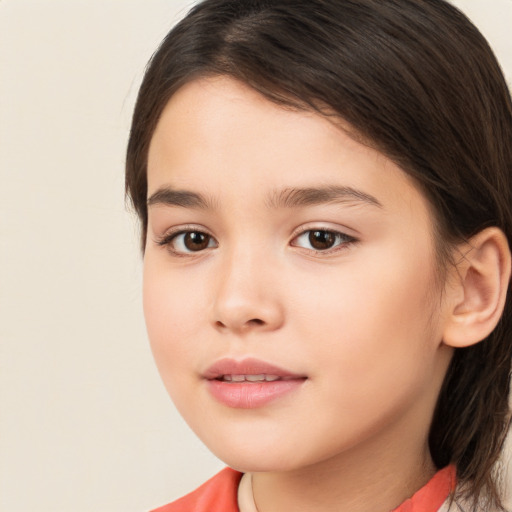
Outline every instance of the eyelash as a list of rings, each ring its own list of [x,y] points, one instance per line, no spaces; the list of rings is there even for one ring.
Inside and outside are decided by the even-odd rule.
[[[168,232],[161,237],[156,240],[157,245],[167,248],[170,253],[174,256],[181,257],[186,257],[193,254],[203,252],[203,250],[197,251],[191,251],[187,252],[183,251],[179,251],[173,248],[173,243],[179,236],[193,233],[198,234],[204,235],[211,238],[209,240],[215,240],[210,234],[203,230],[197,228],[193,226],[186,226],[175,231]]]
[[[314,227],[312,228],[303,229],[293,235],[292,242],[293,242],[308,234],[309,234],[309,239],[313,233],[320,233],[334,236],[336,245],[323,250],[321,249],[309,248],[301,247],[318,257],[326,256],[346,249],[359,241],[356,238],[340,231],[318,227]],[[299,247],[297,244],[291,243],[292,246]]]
[[[203,252],[210,247],[210,242],[213,241],[217,244],[214,238],[207,232],[192,226],[187,226],[178,230],[170,232],[155,240],[157,245],[167,248],[172,255],[178,257],[185,257]],[[302,248],[315,255],[320,257],[329,255],[345,249],[358,242],[358,239],[345,233],[330,229],[314,227],[313,228],[303,229],[293,234],[292,240],[290,244],[294,247],[301,247],[293,242],[303,237],[309,233],[309,238],[313,232],[334,236],[336,245],[325,249],[319,249],[302,247]],[[180,236],[188,234],[197,234],[209,237],[208,245],[205,249],[184,251],[177,250],[173,248],[173,244]]]

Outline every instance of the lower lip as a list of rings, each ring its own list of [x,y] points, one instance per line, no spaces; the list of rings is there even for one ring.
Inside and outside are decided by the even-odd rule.
[[[236,383],[217,380],[208,380],[207,383],[210,392],[216,400],[232,408],[251,409],[261,407],[298,389],[304,383],[305,379],[292,379],[288,380],[280,380],[269,382],[240,382]]]

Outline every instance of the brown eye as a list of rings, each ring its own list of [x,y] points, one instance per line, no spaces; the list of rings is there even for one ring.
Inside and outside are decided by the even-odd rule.
[[[291,245],[314,251],[320,252],[324,251],[327,252],[331,249],[341,248],[357,241],[354,237],[348,235],[337,231],[333,231],[322,229],[313,229],[311,230],[306,230],[296,237],[291,243]]]
[[[179,255],[185,255],[202,251],[210,248],[217,247],[217,244],[214,238],[209,234],[199,231],[188,230],[168,235],[158,242],[159,245],[167,247],[170,252]]]
[[[188,232],[184,234],[183,243],[186,248],[190,251],[200,251],[206,249],[209,245],[211,237],[205,233],[199,232]]]
[[[309,242],[312,247],[317,250],[325,250],[331,248],[335,243],[337,238],[335,233],[328,231],[318,230],[314,230],[309,232]]]

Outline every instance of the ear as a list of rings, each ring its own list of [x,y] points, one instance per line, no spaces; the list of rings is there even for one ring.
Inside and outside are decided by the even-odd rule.
[[[511,274],[511,253],[506,237],[502,231],[494,226],[480,232],[457,249],[460,255],[447,284],[448,308],[443,340],[444,344],[456,348],[470,346],[483,340],[492,332],[500,320],[505,304],[507,292]]]

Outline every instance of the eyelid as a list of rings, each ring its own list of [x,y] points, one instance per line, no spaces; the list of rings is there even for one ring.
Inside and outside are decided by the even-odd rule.
[[[305,232],[312,231],[325,231],[334,233],[338,233],[354,239],[359,239],[359,236],[361,236],[357,230],[341,225],[334,225],[329,222],[317,221],[318,222],[313,221],[302,224],[298,227],[294,229],[291,235],[292,238],[299,236]]]
[[[199,251],[183,252],[174,250],[171,245],[173,240],[180,235],[192,232],[201,233],[210,237],[218,247],[218,243],[215,238],[207,229],[202,226],[196,225],[181,225],[169,229],[161,235],[156,235],[154,238],[154,243],[159,246],[166,248],[172,255],[179,257],[185,257],[195,255],[199,255],[205,252],[206,249]]]
[[[294,247],[307,251],[312,254],[319,257],[331,255],[331,254],[348,249],[352,245],[360,241],[358,238],[339,228],[335,228],[323,226],[316,224],[312,224],[314,225],[302,226],[293,232],[290,244]],[[292,243],[301,236],[314,231],[318,231],[330,233],[342,237],[345,241],[327,249],[316,249],[312,248],[310,249],[296,245]]]

